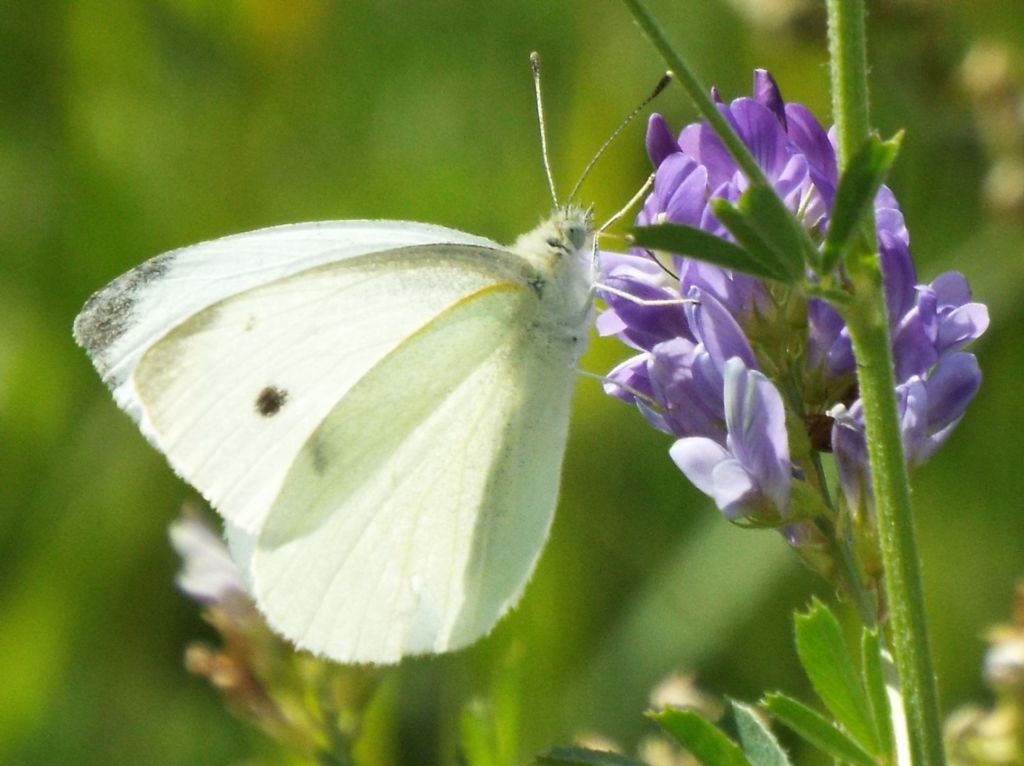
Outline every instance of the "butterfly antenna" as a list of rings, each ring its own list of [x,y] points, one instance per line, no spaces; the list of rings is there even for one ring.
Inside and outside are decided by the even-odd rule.
[[[549,157],[542,98],[540,76],[540,56],[538,52],[532,52],[530,56],[531,69],[534,84],[536,107],[539,129],[543,162],[547,180],[554,207],[558,208],[558,200],[552,173]]]
[[[661,78],[653,91],[635,108],[630,112],[598,150],[587,165],[569,195],[568,201],[574,199],[581,186],[598,160],[612,143],[631,121],[643,111],[649,103],[655,99],[665,88],[670,83],[674,76],[671,71],[667,71]]]

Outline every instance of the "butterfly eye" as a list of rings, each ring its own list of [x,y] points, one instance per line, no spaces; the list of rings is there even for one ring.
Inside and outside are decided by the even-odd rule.
[[[574,249],[579,250],[583,248],[586,238],[586,231],[584,226],[578,222],[570,221],[565,224],[563,232],[565,236],[572,245]]]

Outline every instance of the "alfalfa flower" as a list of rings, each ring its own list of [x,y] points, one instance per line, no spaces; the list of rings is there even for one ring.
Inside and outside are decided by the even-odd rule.
[[[925,376],[913,375],[897,387],[897,402],[904,453],[909,467],[914,468],[924,463],[947,439],[961,419],[981,384],[981,373],[974,355],[958,351],[945,357]],[[870,475],[863,419],[863,407],[859,399],[848,408],[840,403],[829,413],[834,419],[831,440],[841,485],[849,508],[856,513],[871,508]]]
[[[834,450],[847,501],[856,513],[868,482],[855,364],[849,332],[841,315],[826,301],[804,291],[691,258],[636,248],[625,254],[603,254],[601,282],[613,288],[602,295],[608,308],[596,320],[599,333],[616,336],[638,352],[607,374],[606,392],[635,405],[654,426],[677,437],[669,452],[685,474],[733,521],[780,526],[796,546],[818,537],[814,527],[800,521],[828,511],[829,499],[820,495],[820,454]],[[910,236],[895,196],[883,185],[874,198],[878,250],[888,310],[908,461],[918,466],[949,436],[981,382],[977,363],[963,347],[983,333],[988,321],[986,307],[973,301],[964,278],[954,271],[920,285],[910,253]],[[828,231],[840,178],[832,136],[804,105],[785,102],[769,73],[757,70],[752,95],[726,104],[712,91],[717,107],[752,153],[778,198],[818,245]],[[636,219],[637,226],[673,223],[700,229],[730,241],[734,238],[715,214],[716,200],[738,201],[751,183],[708,124],[695,122],[675,135],[659,114],[649,121],[646,144],[655,172],[653,187]],[[821,500],[806,503],[814,492]]]
[[[190,672],[206,678],[218,690],[233,713],[310,762],[348,762],[348,749],[359,734],[363,712],[377,685],[378,675],[373,669],[337,665],[294,650],[290,644],[271,631],[246,589],[245,581],[220,535],[195,512],[187,508],[182,517],[171,524],[169,534],[173,546],[182,559],[182,567],[175,580],[183,592],[203,606],[203,616],[220,635],[220,645],[202,641],[191,642],[185,650],[185,666]]]
[[[219,535],[194,512],[187,511],[171,524],[168,531],[172,545],[182,560],[182,567],[176,577],[176,583],[183,592],[204,605],[223,603],[233,599],[248,599],[247,593],[241,573]]]

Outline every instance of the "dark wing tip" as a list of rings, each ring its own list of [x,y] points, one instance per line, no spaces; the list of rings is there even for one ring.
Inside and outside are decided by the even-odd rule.
[[[126,331],[133,324],[133,314],[140,293],[148,284],[166,274],[176,254],[172,252],[151,259],[120,276],[90,297],[74,321],[73,338],[97,361]]]

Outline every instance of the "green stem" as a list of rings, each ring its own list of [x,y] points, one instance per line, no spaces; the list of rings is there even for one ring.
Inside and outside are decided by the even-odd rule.
[[[824,472],[819,451],[813,451],[809,459],[812,464],[813,473],[808,473],[809,480],[813,475],[814,482],[831,514],[830,518],[819,520],[819,525],[832,545],[842,580],[845,584],[848,594],[853,601],[863,624],[868,627],[876,627],[878,610],[873,596],[865,586],[849,534],[840,530],[835,523],[837,513]]]
[[[670,43],[664,31],[641,0],[623,0],[640,26],[663,57],[675,77],[682,85],[699,110],[704,116],[751,182],[769,186],[768,182],[756,160],[730,124],[723,116],[708,94],[708,91]]]
[[[878,256],[873,252],[876,239],[873,219],[867,222],[862,242],[870,246],[848,260],[854,288],[853,302],[846,307],[835,306],[845,315],[858,365],[859,392],[862,400],[889,611],[893,650],[905,702],[912,759],[915,766],[942,766],[944,760],[938,699],[924,612],[924,595],[911,506],[909,482],[899,424],[887,313]],[[868,137],[869,121],[864,0],[827,0],[833,112],[838,136],[838,155],[840,171]]]
[[[867,138],[870,126],[867,78],[866,46],[864,22],[864,0],[826,0],[828,19],[828,34],[833,114],[838,134],[838,158],[840,172]]]
[[[858,376],[873,484],[894,655],[904,697],[913,763],[919,766],[941,766],[944,762],[938,697],[926,625],[923,588],[912,513],[909,485],[900,432],[888,328],[882,294],[876,290],[858,292],[861,298],[845,315],[858,365]]]

